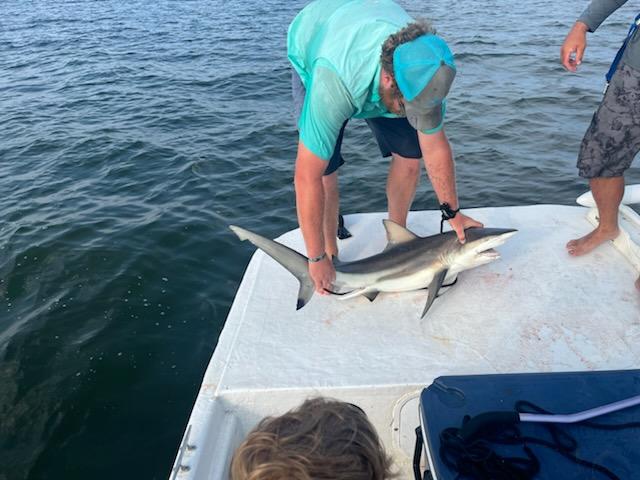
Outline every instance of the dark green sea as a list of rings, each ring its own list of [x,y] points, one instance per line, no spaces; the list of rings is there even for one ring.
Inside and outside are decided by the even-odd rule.
[[[284,39],[289,21],[306,2],[262,1],[3,1],[0,9],[0,480],[39,479],[167,479],[202,378],[252,250],[236,239],[226,227],[231,222],[273,237],[297,226],[292,179],[296,140]],[[578,75],[565,72],[559,64],[559,45],[587,1],[438,0],[402,2],[414,16],[430,17],[457,56],[458,74],[448,105],[446,128],[456,154],[461,205],[465,208],[543,203],[571,204],[586,186],[576,175],[575,160],[580,140],[599,101],[606,70],[638,7],[633,1],[617,12],[593,35]],[[347,128],[341,177],[343,213],[379,211],[386,208],[384,188],[387,167],[363,122],[355,121]],[[413,209],[433,209],[437,205],[428,181],[423,177]],[[633,167],[627,182],[640,182],[640,170]]]

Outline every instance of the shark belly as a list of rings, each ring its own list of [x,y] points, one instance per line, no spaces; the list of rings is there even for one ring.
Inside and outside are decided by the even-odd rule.
[[[383,292],[403,292],[417,290],[425,288],[430,284],[438,270],[434,269],[417,271],[411,274],[382,279],[376,284],[376,290]]]
[[[425,288],[429,285],[438,269],[423,269],[412,272],[386,272],[383,274],[374,275],[370,274],[348,274],[337,272],[335,284],[335,292],[340,294],[342,299],[346,299],[369,292],[403,292],[421,289]]]

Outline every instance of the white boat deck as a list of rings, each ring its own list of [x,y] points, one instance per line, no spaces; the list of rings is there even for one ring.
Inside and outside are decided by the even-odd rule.
[[[629,369],[640,367],[640,295],[633,286],[639,271],[610,242],[585,257],[571,258],[565,251],[564,243],[594,228],[586,218],[587,208],[553,205],[473,209],[466,212],[490,227],[518,228],[519,232],[498,249],[502,259],[461,273],[457,283],[437,299],[423,320],[420,316],[428,295],[426,290],[406,293],[382,294],[372,303],[363,297],[342,301],[332,296],[314,296],[307,306],[296,312],[297,280],[282,267],[258,250],[248,267],[205,377],[172,476],[176,478],[227,479],[230,455],[243,436],[262,416],[282,413],[312,395],[326,395],[360,404],[370,417],[399,468],[408,473],[401,478],[409,478],[414,426],[418,426],[416,396],[439,375]],[[385,247],[384,213],[348,215],[345,223],[354,236],[340,243],[341,259],[347,261],[375,254]],[[407,227],[421,237],[437,233],[441,217],[438,211],[411,212]],[[298,229],[285,234],[278,240],[300,251],[305,251]],[[637,242],[640,229],[633,218],[621,224]]]

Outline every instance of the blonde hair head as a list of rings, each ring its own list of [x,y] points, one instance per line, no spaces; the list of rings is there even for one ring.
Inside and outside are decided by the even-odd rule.
[[[316,398],[305,401],[301,406],[278,417],[268,417],[262,420],[237,449],[232,460],[231,480],[384,480],[393,476],[390,472],[391,461],[385,452],[373,427],[362,410],[352,404],[330,399]]]

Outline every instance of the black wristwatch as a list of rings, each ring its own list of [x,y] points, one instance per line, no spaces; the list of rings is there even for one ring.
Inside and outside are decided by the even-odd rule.
[[[444,223],[446,220],[450,220],[454,218],[460,210],[460,208],[454,210],[447,202],[440,204],[440,210],[442,214],[440,232],[443,233]]]

